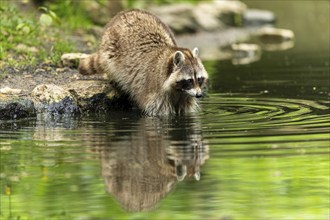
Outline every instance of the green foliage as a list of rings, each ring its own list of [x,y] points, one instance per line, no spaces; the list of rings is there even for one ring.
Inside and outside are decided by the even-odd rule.
[[[39,9],[43,12],[40,17],[39,21],[41,26],[49,26],[53,24],[54,23],[61,24],[61,20],[58,17],[55,12],[52,11],[45,7],[40,7]]]
[[[18,10],[14,5],[2,4],[0,7],[1,16],[0,35],[0,68],[4,66],[9,66],[20,67],[30,65],[34,66],[39,62],[47,62],[51,61],[55,65],[59,63],[61,53],[69,52],[74,49],[67,39],[63,37],[65,32],[61,20],[54,11],[51,10],[46,7],[40,7],[38,11],[36,10],[31,13],[24,13]]]
[[[25,18],[23,18],[23,16],[18,14],[16,9],[12,7],[6,7],[0,6],[1,15],[0,38],[1,42],[14,43],[21,42],[23,41],[25,37],[29,36],[34,33],[37,27],[35,23],[34,24],[32,20]],[[4,45],[1,45],[3,49],[4,49]],[[13,46],[12,44],[9,46]]]
[[[71,43],[67,41],[62,41],[64,42],[55,42],[50,51],[53,54],[49,58],[51,62],[56,64],[60,62],[61,60],[61,56],[65,53],[72,51],[73,51],[73,47]]]
[[[0,28],[0,39],[1,45],[0,43],[1,53],[0,58],[7,63],[9,63],[14,60],[18,58],[22,53],[21,48],[16,46],[19,44],[23,44],[27,47],[32,46],[36,42],[29,39],[36,37],[38,31],[36,31],[38,27],[31,19],[25,18],[21,15],[17,13],[17,11],[14,7],[6,6],[0,6],[0,10],[2,16]],[[25,54],[23,52],[23,55],[28,55],[27,53]]]
[[[86,16],[85,11],[82,5],[79,1],[71,0],[55,0],[50,2],[46,4],[49,9],[46,9],[50,12],[49,16],[53,17],[52,13],[53,14],[57,17],[64,21],[63,24],[66,28],[73,29],[84,28],[88,28],[92,23],[88,16]]]

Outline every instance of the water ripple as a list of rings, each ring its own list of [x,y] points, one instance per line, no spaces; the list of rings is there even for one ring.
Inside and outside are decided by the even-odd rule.
[[[269,148],[274,150],[278,153],[280,150],[288,154],[288,150],[283,149],[295,149],[295,154],[297,151],[307,153],[300,148],[309,148],[309,153],[313,153],[315,148],[318,153],[328,153],[329,143],[330,114],[328,101],[319,101],[292,99],[268,98],[257,96],[243,97],[238,94],[232,95],[225,95],[211,94],[208,98],[203,101],[202,127],[203,125],[204,138],[208,139],[210,145],[221,146],[221,152],[231,152],[231,154],[239,152],[245,155],[259,151],[263,151],[267,149],[267,153],[275,153],[269,150]]]
[[[329,127],[329,112],[330,114],[328,103],[323,103],[307,100],[270,98],[254,97],[244,98],[242,97],[221,95],[211,95],[210,98],[203,102],[204,110],[204,117],[208,118],[212,117],[212,121],[222,126],[242,129],[242,124],[247,124],[252,126],[253,128],[258,127],[268,127],[281,126],[279,127],[295,125],[309,127]],[[211,121],[210,124],[214,124]]]

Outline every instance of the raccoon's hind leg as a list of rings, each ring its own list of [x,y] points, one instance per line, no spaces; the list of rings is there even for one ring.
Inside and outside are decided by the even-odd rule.
[[[98,74],[102,73],[99,70],[98,55],[99,54],[95,53],[85,58],[80,59],[78,69],[80,74],[87,75]]]

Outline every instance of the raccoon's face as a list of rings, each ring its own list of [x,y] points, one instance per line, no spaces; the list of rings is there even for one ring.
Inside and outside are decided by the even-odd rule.
[[[198,98],[202,97],[203,94],[202,91],[206,84],[208,77],[208,75],[198,56],[199,51],[196,47],[191,51],[187,50],[189,49],[184,49],[176,51],[172,57],[172,73],[164,84],[167,89],[171,88],[177,91],[183,92],[190,96]]]

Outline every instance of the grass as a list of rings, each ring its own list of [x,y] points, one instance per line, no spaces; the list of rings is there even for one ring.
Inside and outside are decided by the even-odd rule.
[[[75,52],[77,48],[69,37],[73,35],[78,28],[85,28],[92,24],[88,19],[83,16],[82,12],[78,9],[74,9],[75,5],[68,5],[69,1],[59,1],[62,3],[34,9],[27,11],[20,10],[17,5],[9,2],[2,2],[0,6],[1,21],[0,30],[0,69],[9,66],[17,68],[28,66],[35,66],[41,63],[50,63],[54,65],[59,65],[61,54],[69,52]]]

